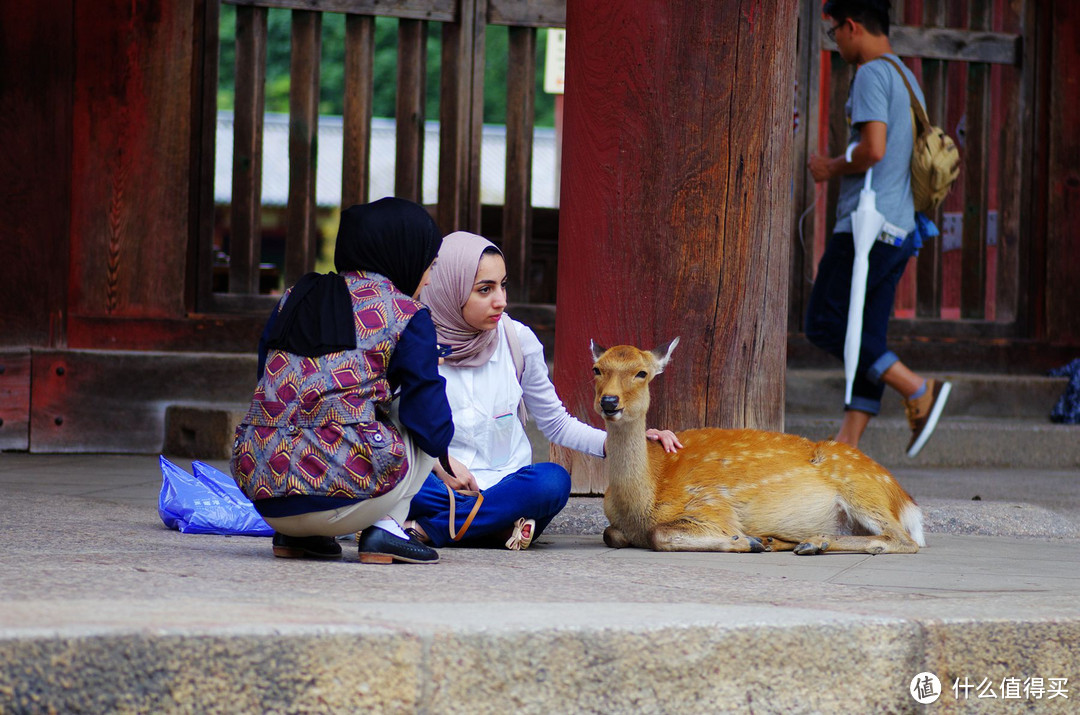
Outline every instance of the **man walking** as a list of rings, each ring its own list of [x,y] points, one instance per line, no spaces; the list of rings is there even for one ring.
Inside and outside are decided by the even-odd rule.
[[[835,439],[856,447],[871,418],[878,414],[885,385],[897,390],[903,397],[912,435],[906,452],[910,458],[918,454],[934,430],[951,390],[951,383],[922,377],[904,365],[886,345],[888,322],[892,311],[896,286],[910,258],[921,246],[910,183],[913,137],[909,93],[899,72],[904,72],[921,103],[925,102],[915,78],[892,51],[889,36],[889,0],[828,0],[823,11],[831,26],[827,34],[835,41],[844,60],[858,66],[845,108],[850,128],[851,158],[810,156],[809,168],[816,182],[841,177],[836,227],[818,267],[806,318],[806,335],[813,344],[843,360],[854,252],[851,213],[856,208],[866,171],[872,168],[872,188],[876,191],[877,208],[887,220],[870,253],[860,356],[850,404],[846,405],[843,422]]]

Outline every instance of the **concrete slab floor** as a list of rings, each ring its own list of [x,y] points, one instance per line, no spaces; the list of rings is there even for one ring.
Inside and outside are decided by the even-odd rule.
[[[24,692],[23,680],[44,684],[49,666],[77,640],[87,661],[138,642],[154,650],[142,678],[175,666],[172,639],[182,638],[203,658],[242,657],[345,636],[343,659],[359,639],[396,653],[438,681],[443,661],[480,672],[502,689],[473,711],[561,711],[624,712],[680,710],[696,686],[664,668],[693,652],[693,668],[720,669],[705,698],[729,697],[714,689],[738,684],[736,699],[752,692],[758,703],[730,708],[742,712],[857,712],[910,710],[906,683],[922,668],[953,674],[1007,671],[1080,683],[1080,550],[1080,480],[1075,473],[942,470],[898,471],[898,477],[928,513],[928,547],[916,555],[670,554],[605,548],[595,526],[599,499],[576,499],[574,506],[590,528],[545,534],[529,551],[443,549],[441,563],[428,566],[371,566],[358,564],[354,542],[345,541],[341,562],[274,560],[266,538],[185,535],[165,529],[155,511],[161,479],[156,456],[37,455],[0,453],[0,654],[0,711],[5,701],[4,678],[10,676],[10,692]],[[843,706],[808,688],[829,674],[790,663],[812,664],[824,658],[851,683],[870,671],[864,690],[852,683]],[[404,697],[405,711],[465,711],[441,701],[462,684],[440,681]],[[652,694],[603,694],[615,675],[599,663],[620,664],[616,680],[625,687],[646,677]],[[531,664],[525,680],[545,696],[508,695],[522,662]],[[868,690],[883,677],[895,679],[900,694],[880,701]],[[736,654],[754,661],[753,678],[743,665],[732,674],[712,661],[735,664]],[[118,681],[111,709],[137,685]],[[1059,699],[1049,711],[1067,712],[1080,693],[1065,705]],[[580,698],[568,709],[562,684]],[[160,704],[159,690],[136,702]],[[352,689],[341,703],[364,703]],[[247,710],[266,709],[269,701],[253,700]],[[1030,522],[1053,522],[1042,535]],[[542,670],[549,684],[529,681]]]
[[[105,455],[46,455],[4,454],[0,456],[0,532],[6,545],[0,557],[0,596],[11,606],[22,601],[17,618],[9,608],[0,618],[9,627],[25,627],[38,620],[25,610],[34,601],[106,602],[119,595],[142,602],[174,601],[178,594],[238,599],[252,583],[270,598],[311,597],[343,591],[354,601],[393,601],[399,589],[420,601],[494,600],[498,601],[637,600],[743,601],[748,594],[776,599],[776,586],[789,593],[810,590],[820,599],[831,593],[843,602],[865,604],[865,598],[841,598],[836,588],[874,589],[875,598],[889,601],[963,599],[978,594],[1001,605],[1002,617],[1021,601],[1040,602],[1040,594],[1072,594],[1080,589],[1080,575],[1065,565],[1080,560],[1077,514],[1080,510],[1080,479],[1069,473],[1027,473],[912,470],[898,476],[928,511],[928,547],[915,556],[831,555],[799,558],[791,554],[657,554],[645,550],[608,550],[597,535],[603,525],[599,498],[573,500],[597,519],[574,534],[554,527],[527,553],[444,549],[442,564],[430,567],[374,569],[359,565],[349,543],[344,562],[324,564],[269,559],[269,543],[259,538],[186,535],[164,529],[155,509],[161,480],[156,457]],[[60,611],[42,608],[40,626],[93,622],[93,613],[66,603]],[[964,524],[999,525],[999,533],[947,532],[949,514],[963,514]],[[1033,539],[1024,518],[1042,522],[1058,520],[1056,530]],[[962,497],[981,494],[981,502]],[[166,606],[156,617],[168,619]],[[59,614],[73,609],[70,619]]]

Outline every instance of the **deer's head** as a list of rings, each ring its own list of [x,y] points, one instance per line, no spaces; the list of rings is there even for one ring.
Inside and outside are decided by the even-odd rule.
[[[661,373],[670,360],[671,355],[679,340],[678,336],[669,343],[651,350],[644,351],[632,346],[623,345],[605,349],[590,340],[591,351],[594,361],[593,369],[595,392],[594,408],[606,421],[613,422],[624,418],[634,420],[644,417],[649,407],[649,384],[654,377]]]

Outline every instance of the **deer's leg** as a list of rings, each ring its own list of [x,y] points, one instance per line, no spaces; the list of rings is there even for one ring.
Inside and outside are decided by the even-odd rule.
[[[772,536],[767,536],[760,539],[768,551],[794,551],[799,544],[798,542],[788,541]]]
[[[743,534],[731,529],[724,529],[714,524],[705,524],[691,519],[679,519],[656,525],[649,533],[649,543],[654,551],[707,551],[730,552],[761,552],[767,550],[761,539]]]
[[[691,500],[682,505],[681,513],[668,521],[657,524],[648,534],[649,544],[655,551],[715,551],[722,552],[755,553],[768,550],[760,538],[745,534],[737,513],[726,500],[713,500],[699,501]]]
[[[604,529],[603,535],[604,543],[611,548],[624,548],[631,545],[629,538],[619,529],[614,526],[609,526]]]
[[[856,535],[826,535],[818,536],[800,543],[793,551],[798,555],[809,555],[830,552],[849,552],[875,554],[890,553],[916,553],[920,548],[905,532],[890,528],[885,534],[864,536]]]

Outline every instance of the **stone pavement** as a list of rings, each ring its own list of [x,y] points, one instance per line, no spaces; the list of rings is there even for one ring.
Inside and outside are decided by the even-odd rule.
[[[185,535],[164,528],[156,512],[160,475],[156,456],[2,454],[0,468],[0,712],[237,712],[568,713],[709,712],[800,713],[1080,711],[1080,475],[1075,471],[895,470],[927,514],[928,547],[916,555],[670,554],[605,548],[598,534],[604,523],[596,498],[576,498],[535,546],[524,552],[444,549],[440,565],[361,566],[350,541],[340,563],[272,559],[266,538]],[[933,673],[944,691],[934,705],[919,705],[908,691],[913,677]]]

